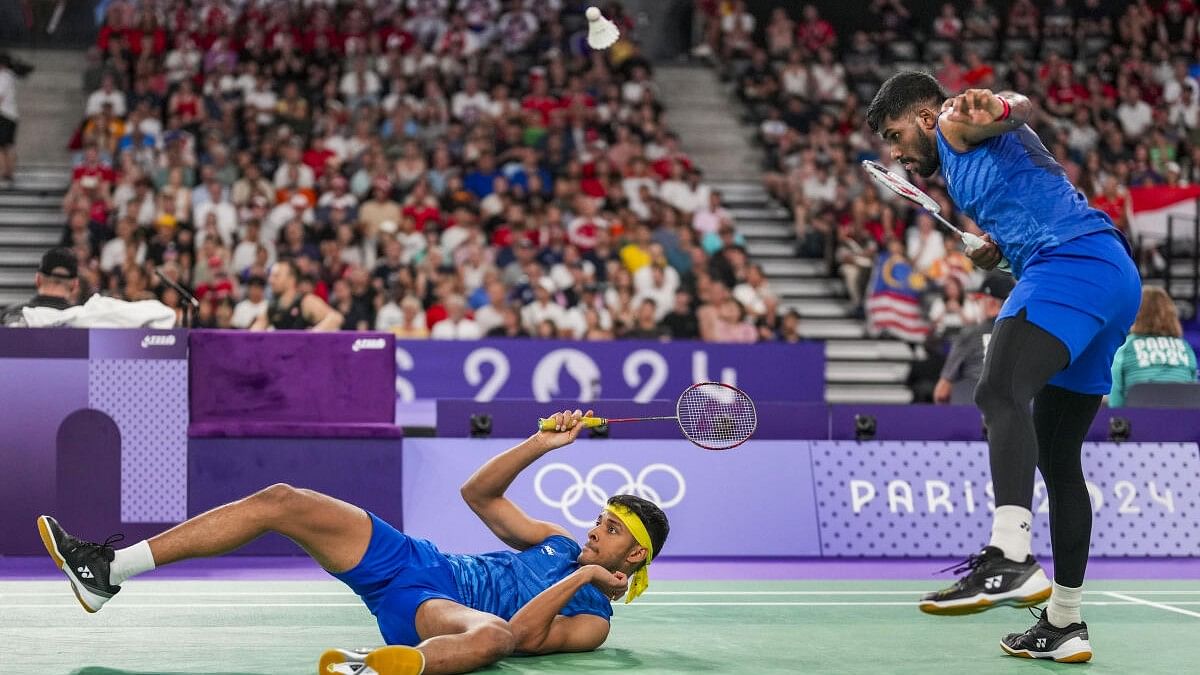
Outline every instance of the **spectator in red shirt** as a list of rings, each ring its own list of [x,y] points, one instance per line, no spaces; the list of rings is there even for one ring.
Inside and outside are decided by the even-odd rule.
[[[836,34],[831,24],[820,17],[817,7],[812,4],[806,4],[803,9],[803,20],[797,27],[797,37],[800,44],[813,54],[823,48],[830,48],[834,46],[837,39]]]
[[[540,113],[543,125],[550,123],[550,112],[563,106],[560,100],[550,95],[548,84],[544,74],[536,75],[531,75],[532,88],[531,93],[522,100],[522,108],[528,110],[534,110]]]
[[[1092,201],[1092,206],[1106,213],[1117,227],[1124,232],[1128,232],[1129,224],[1128,220],[1129,198],[1128,193],[1118,182],[1114,176],[1108,176],[1103,183],[1103,191]]]

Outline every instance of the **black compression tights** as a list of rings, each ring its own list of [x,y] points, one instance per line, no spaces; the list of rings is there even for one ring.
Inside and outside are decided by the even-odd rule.
[[[988,346],[983,376],[974,395],[988,430],[991,472],[996,506],[1011,505],[1032,509],[1035,465],[1041,471],[1048,493],[1056,582],[1075,588],[1082,585],[1091,531],[1091,504],[1082,473],[1081,445],[1100,405],[1101,395],[1082,394],[1046,384],[1052,376],[1069,363],[1069,351],[1059,339],[1027,320],[1024,312],[998,322]]]

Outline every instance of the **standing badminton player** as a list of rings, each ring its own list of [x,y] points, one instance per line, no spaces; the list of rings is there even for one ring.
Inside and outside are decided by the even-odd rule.
[[[379,518],[355,506],[315,492],[279,484],[189,520],[157,536],[121,550],[76,539],[48,515],[38,518],[39,532],[55,564],[64,570],[84,610],[95,612],[116,595],[128,578],[180,560],[226,554],[271,531],[292,539],[326,570],[356,591],[375,617],[387,647],[359,651],[335,649],[325,652],[317,669],[323,675],[409,675],[471,672],[514,653],[539,654],[595,650],[607,639],[612,612],[610,601],[624,595],[629,603],[648,585],[647,567],[662,548],[670,530],[666,516],[655,504],[635,496],[620,495],[610,498],[582,546],[571,539],[563,526],[533,519],[504,494],[517,475],[545,454],[573,442],[584,427],[579,410],[554,414],[555,426],[494,457],[466,481],[460,492],[469,506],[503,542],[518,550],[474,555],[444,555],[431,542],[407,536]]]
[[[1024,633],[1007,635],[1000,644],[1011,655],[1069,662],[1086,662],[1093,654],[1079,610],[1091,532],[1091,503],[1081,467],[1081,446],[1105,393],[1110,390],[1112,361],[1134,320],[1140,300],[1140,279],[1127,242],[1104,213],[1091,208],[1029,126],[1032,104],[1021,94],[976,89],[948,99],[936,80],[922,72],[901,72],[883,83],[867,112],[868,125],[889,145],[891,157],[926,178],[940,169],[953,201],[985,231],[985,245],[969,253],[975,263],[989,270],[1006,256],[1018,281],[998,317],[974,398],[986,421],[996,509],[989,544],[954,571],[965,574],[951,587],[924,596],[919,608],[931,614],[971,614],[999,605],[1029,606],[1050,598],[1035,625]],[[1031,554],[1031,513],[1036,465],[1047,485],[1055,576],[1053,589]]]

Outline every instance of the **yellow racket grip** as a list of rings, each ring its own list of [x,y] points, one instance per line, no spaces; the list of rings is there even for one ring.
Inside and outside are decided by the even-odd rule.
[[[607,422],[607,418],[593,417],[583,417],[578,421],[586,428],[593,428],[605,425]],[[554,431],[556,427],[554,418],[539,418],[538,423],[539,430],[546,431]]]

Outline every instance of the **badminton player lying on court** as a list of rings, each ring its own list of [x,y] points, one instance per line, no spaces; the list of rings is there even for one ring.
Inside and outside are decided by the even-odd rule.
[[[922,73],[904,71],[885,81],[868,109],[868,124],[889,146],[891,156],[924,177],[940,169],[953,201],[985,231],[985,245],[969,253],[975,263],[989,270],[1006,257],[1018,282],[1000,313],[987,350],[983,374],[974,395],[987,427],[996,510],[989,544],[956,571],[966,573],[952,587],[924,596],[919,608],[932,614],[967,614],[1002,604],[1027,606],[1051,598],[1036,624],[1025,633],[1006,636],[1000,644],[1008,654],[1070,662],[1088,661],[1093,655],[1079,610],[1091,530],[1091,503],[1081,467],[1081,445],[1103,397],[1111,388],[1111,364],[1136,315],[1140,299],[1140,279],[1127,242],[1104,213],[1090,207],[1027,124],[1033,107],[1021,94],[971,90],[948,100],[935,79]],[[1031,513],[1036,465],[1047,485],[1055,580],[1053,589],[1031,554]]]
[[[79,601],[89,613],[98,611],[130,577],[180,560],[225,554],[271,531],[296,541],[319,565],[352,588],[375,616],[387,646],[373,651],[327,650],[317,672],[362,675],[407,675],[469,672],[515,653],[536,654],[595,650],[607,639],[612,598],[635,599],[648,585],[646,568],[661,550],[670,529],[665,514],[652,502],[624,494],[611,497],[581,547],[562,526],[532,519],[504,495],[517,475],[542,456],[574,441],[584,427],[579,410],[554,414],[557,429],[542,431],[490,460],[463,484],[461,492],[468,505],[503,542],[518,550],[475,555],[444,555],[430,542],[408,536],[358,507],[318,493],[281,484],[202,514],[146,541],[118,551],[107,545],[88,543],[67,534],[52,517],[38,519],[39,532],[52,558],[66,573]]]

